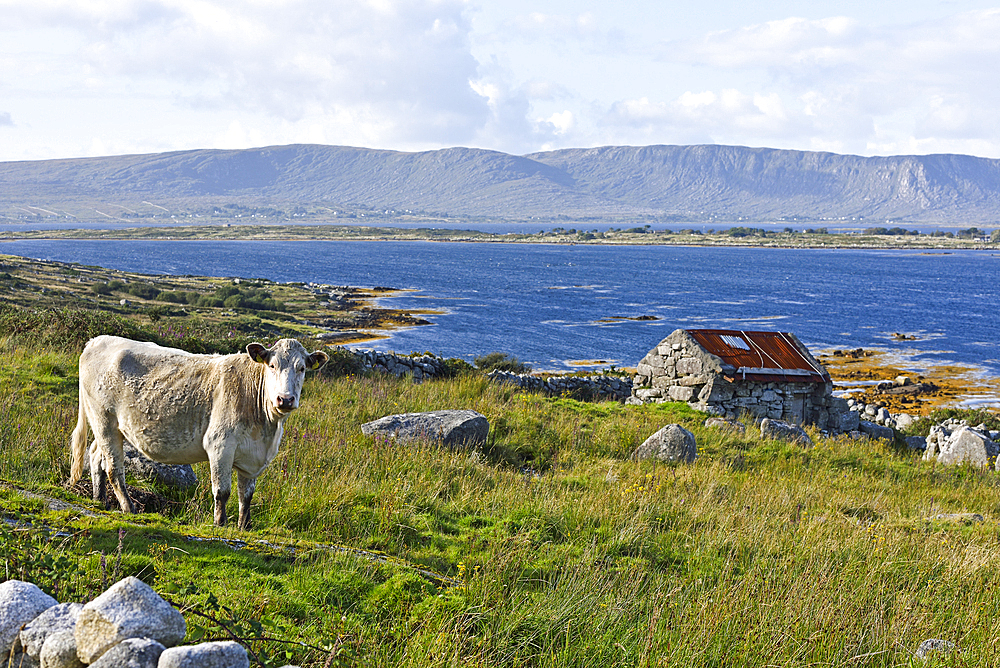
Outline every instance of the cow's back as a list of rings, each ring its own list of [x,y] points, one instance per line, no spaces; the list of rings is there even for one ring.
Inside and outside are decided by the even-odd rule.
[[[221,408],[214,405],[216,390],[220,384],[220,364],[226,357],[192,354],[176,349],[110,336],[101,336],[89,341],[80,359],[81,394],[86,393],[92,420],[113,420],[125,438],[152,459],[166,463],[190,463],[207,459],[201,443],[214,409]]]

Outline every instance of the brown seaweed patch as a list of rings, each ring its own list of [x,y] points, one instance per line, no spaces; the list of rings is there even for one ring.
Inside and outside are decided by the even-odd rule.
[[[969,395],[996,396],[1000,379],[984,376],[982,368],[956,364],[918,364],[893,352],[874,349],[856,349],[823,353],[816,355],[837,385],[851,387],[850,396],[868,403],[882,402],[891,412],[904,412],[915,415],[925,415],[936,409],[960,405]],[[896,380],[908,378],[912,390],[902,389]],[[919,371],[913,369],[919,365]]]

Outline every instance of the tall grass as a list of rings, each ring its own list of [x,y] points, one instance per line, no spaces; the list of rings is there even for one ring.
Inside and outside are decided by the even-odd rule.
[[[963,648],[947,665],[990,665],[998,662],[1000,551],[996,473],[934,466],[882,442],[820,437],[811,450],[763,439],[750,422],[745,436],[702,427],[704,416],[678,405],[636,407],[545,397],[490,383],[477,374],[419,384],[390,376],[319,376],[306,382],[301,407],[289,420],[281,452],[259,482],[253,508],[256,537],[331,543],[380,552],[458,579],[463,586],[439,586],[408,567],[308,549],[293,561],[175,542],[183,531],[247,538],[233,529],[212,530],[206,466],[199,466],[200,488],[150,534],[126,549],[126,566],[162,590],[195,584],[203,594],[177,595],[190,605],[210,591],[243,618],[270,621],[284,634],[330,651],[290,648],[296,663],[328,665],[401,666],[908,666],[912,652],[925,637],[947,638]],[[0,382],[0,477],[27,487],[54,489],[66,478],[67,444],[75,415],[74,354],[7,346]],[[468,407],[486,415],[492,426],[490,442],[479,451],[451,450],[430,442],[404,446],[364,437],[359,424],[389,413]],[[646,437],[668,422],[679,422],[696,434],[700,456],[692,466],[632,462],[627,457]],[[982,512],[987,522],[967,524],[928,519],[939,513]],[[82,539],[74,557],[93,574],[95,545]]]

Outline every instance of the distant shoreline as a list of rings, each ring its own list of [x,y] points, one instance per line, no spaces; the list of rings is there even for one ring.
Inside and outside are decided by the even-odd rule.
[[[490,243],[617,246],[654,245],[698,247],[733,247],[791,249],[843,249],[940,251],[971,250],[1000,251],[1000,239],[985,240],[924,234],[908,235],[771,232],[735,236],[729,229],[716,232],[658,230],[654,231],[613,230],[594,233],[557,229],[536,234],[520,233],[498,233],[454,229],[311,225],[204,225],[200,226],[143,227],[114,230],[80,228],[59,230],[0,231],[0,242],[24,240],[204,240],[335,241],[424,241],[466,243]]]

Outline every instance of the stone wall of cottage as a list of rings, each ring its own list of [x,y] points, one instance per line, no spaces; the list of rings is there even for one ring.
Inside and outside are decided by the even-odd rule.
[[[627,403],[658,403],[668,401],[686,402],[695,409],[722,416],[737,418],[744,414],[799,423],[814,424],[819,428],[839,432],[851,430],[851,417],[846,401],[832,396],[832,383],[775,382],[727,381],[724,375],[734,376],[737,370],[718,357],[707,352],[685,330],[677,330],[662,341],[639,362],[633,382],[633,392]]]

